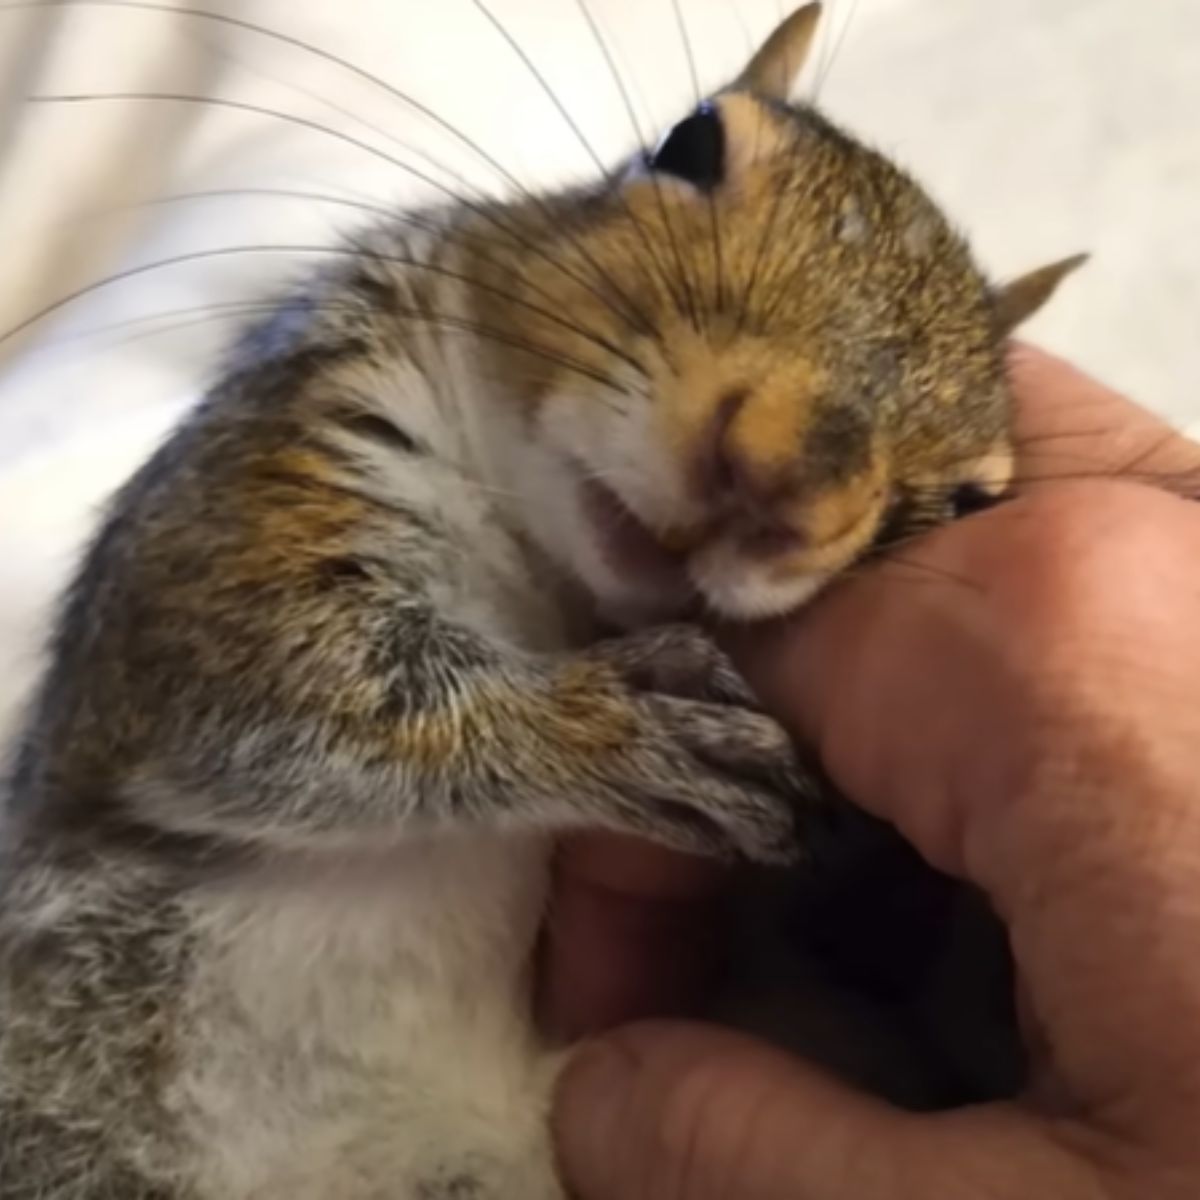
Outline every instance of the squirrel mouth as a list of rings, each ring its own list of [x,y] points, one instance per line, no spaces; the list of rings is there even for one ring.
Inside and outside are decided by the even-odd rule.
[[[629,508],[613,491],[594,479],[584,479],[581,484],[584,510],[597,536],[599,547],[610,569],[618,576],[629,580],[674,590],[687,585],[686,556],[668,548]]]

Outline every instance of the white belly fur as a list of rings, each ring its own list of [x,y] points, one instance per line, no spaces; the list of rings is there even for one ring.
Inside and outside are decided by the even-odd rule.
[[[196,901],[196,973],[189,986],[182,1059],[171,1102],[199,1149],[194,1175],[203,1196],[219,1200],[543,1200],[558,1196],[544,1126],[553,1057],[538,1046],[529,1021],[528,968],[546,896],[548,848],[540,839],[491,836],[420,841],[376,852],[296,859],[216,885]]]

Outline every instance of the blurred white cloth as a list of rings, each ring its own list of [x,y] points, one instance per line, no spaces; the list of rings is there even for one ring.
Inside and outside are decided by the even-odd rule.
[[[354,200],[385,203],[439,190],[417,181],[390,157],[453,189],[456,173],[484,183],[498,177],[465,143],[469,137],[522,182],[583,176],[591,157],[475,0],[237,0],[203,7],[233,23],[201,19],[182,0],[0,7],[0,227],[5,245],[0,320],[0,736],[35,668],[49,603],[103,499],[130,472],[197,393],[232,324],[230,311],[203,311],[257,296],[310,252],[227,253],[236,246],[319,247],[355,219]],[[1200,70],[1200,6],[1193,0],[1053,0],[834,0],[812,86],[833,114],[914,169],[973,238],[987,266],[1002,276],[1084,248],[1096,256],[1028,332],[1183,424],[1200,419]],[[631,123],[575,0],[489,0],[488,6],[528,52],[601,158],[629,148]],[[654,137],[693,100],[683,42],[667,0],[588,0],[627,81],[645,136]],[[683,8],[703,85],[720,84],[779,13],[779,0],[685,0]],[[286,112],[293,120],[180,100],[29,103],[23,97],[121,92],[206,96]],[[404,90],[464,132],[460,140],[385,89],[320,55],[336,55]],[[132,272],[122,283],[97,289],[15,334],[10,332],[62,297],[115,273]],[[319,55],[245,28],[256,23],[318,47]],[[152,271],[149,263],[208,250],[223,252]],[[287,191],[320,192],[322,201],[282,196]]]

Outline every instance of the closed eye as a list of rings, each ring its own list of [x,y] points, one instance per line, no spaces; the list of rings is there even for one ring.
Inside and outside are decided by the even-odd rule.
[[[952,493],[950,502],[953,518],[957,520],[985,511],[995,506],[1006,498],[1005,494],[992,492],[980,484],[968,482],[958,485]]]

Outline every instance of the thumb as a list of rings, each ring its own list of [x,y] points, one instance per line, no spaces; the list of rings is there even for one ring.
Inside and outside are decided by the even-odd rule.
[[[558,1096],[556,1130],[562,1167],[571,1194],[581,1200],[912,1200],[931,1196],[946,1200],[1026,1200],[1032,1194],[1071,1200],[1099,1195],[1098,1178],[1083,1158],[1070,1151],[1070,1134],[1050,1134],[1035,1118],[1015,1108],[997,1106],[931,1116],[906,1114],[851,1090],[797,1060],[744,1037],[705,1026],[657,1023],[629,1027],[584,1048],[565,1073]]]

